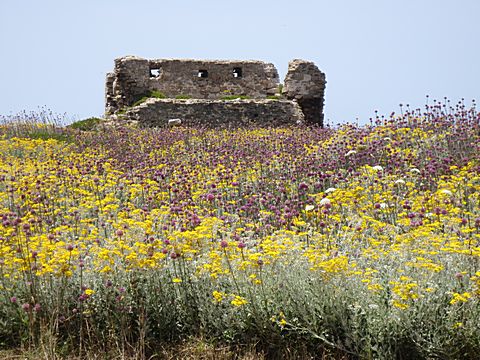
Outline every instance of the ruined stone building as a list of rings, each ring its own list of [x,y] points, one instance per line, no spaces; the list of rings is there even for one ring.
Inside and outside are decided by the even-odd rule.
[[[273,64],[259,61],[226,61],[165,59],[149,60],[137,57],[129,56],[116,59],[114,71],[107,74],[106,81],[106,116],[118,120],[133,120],[144,126],[163,126],[173,119],[181,119],[182,124],[190,125],[221,126],[233,127],[254,124],[265,126],[275,126],[299,123],[323,126],[323,111],[325,82],[325,74],[320,71],[314,63],[297,59],[290,62],[287,75],[282,86],[276,69]]]

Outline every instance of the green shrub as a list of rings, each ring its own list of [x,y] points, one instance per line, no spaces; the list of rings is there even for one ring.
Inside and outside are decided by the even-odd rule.
[[[103,121],[102,120],[102,119],[95,117],[91,117],[83,120],[77,121],[69,125],[70,128],[79,130],[84,131],[90,131],[95,130],[96,126]]]

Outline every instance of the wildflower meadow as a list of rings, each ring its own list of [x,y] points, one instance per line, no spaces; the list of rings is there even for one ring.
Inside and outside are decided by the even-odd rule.
[[[421,111],[402,108],[402,114],[375,118],[367,125],[343,125],[321,128],[314,127],[211,129],[178,127],[151,129],[115,126],[86,132],[42,123],[26,126],[6,122],[1,126],[0,151],[0,349],[38,349],[45,358],[86,357],[93,352],[154,359],[160,349],[192,338],[237,349],[248,346],[271,359],[306,356],[337,359],[478,359],[480,343],[480,115],[473,106],[435,102]]]

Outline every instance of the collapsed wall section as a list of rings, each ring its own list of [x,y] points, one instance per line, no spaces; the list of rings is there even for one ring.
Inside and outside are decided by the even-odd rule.
[[[319,70],[317,66],[312,62],[299,59],[296,59],[289,62],[288,71],[284,82],[283,93],[287,99],[296,100],[299,104],[305,116],[305,122],[311,125],[316,125],[323,126],[324,116],[323,112],[324,102],[324,96],[326,83],[325,74]]]
[[[303,123],[304,117],[297,101],[281,100],[237,100],[231,101],[191,99],[187,100],[167,99],[149,99],[144,103],[127,111],[123,116],[127,120],[138,121],[140,126],[151,127],[168,126],[169,120],[177,118],[181,120],[182,125],[193,126],[200,126],[216,128],[232,128],[250,125],[259,126],[282,126]]]
[[[148,61],[137,57],[130,56],[116,59],[115,60],[115,67],[113,73],[108,73],[106,79],[106,114],[111,114],[124,108],[130,106],[144,96],[148,91]]]

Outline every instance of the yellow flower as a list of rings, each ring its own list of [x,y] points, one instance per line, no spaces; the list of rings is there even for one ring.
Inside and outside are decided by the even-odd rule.
[[[107,265],[105,266],[98,272],[103,273],[107,273],[112,272],[112,268],[109,266]]]
[[[237,307],[243,306],[244,305],[248,303],[248,301],[244,298],[240,296],[236,295],[234,295],[234,297],[232,301],[231,300],[231,304]]]
[[[285,318],[285,314],[282,312],[279,313],[280,320],[278,322],[280,326],[281,327],[283,328],[287,323],[286,319]]]
[[[213,291],[212,296],[213,294],[214,299],[218,302],[221,302],[224,298],[226,294],[222,292],[217,291]]]
[[[471,298],[471,294],[467,292],[465,292],[462,294],[461,294],[454,292],[453,294],[453,298],[451,299],[450,304],[455,304],[459,302],[466,302]]]
[[[368,290],[375,292],[380,291],[384,289],[380,284],[376,283],[372,284],[370,284],[367,286]]]
[[[304,221],[298,219],[294,219],[293,222],[294,226],[301,227],[306,225],[308,224]]]
[[[93,295],[95,292],[94,290],[90,289],[86,289],[85,292],[86,295],[89,296]]]
[[[407,304],[399,302],[400,301],[395,300],[394,302],[393,300],[393,306],[398,308],[402,310],[404,310],[408,308],[409,306]]]
[[[172,281],[174,283],[181,283],[182,281],[182,279],[178,278],[173,278]]]

